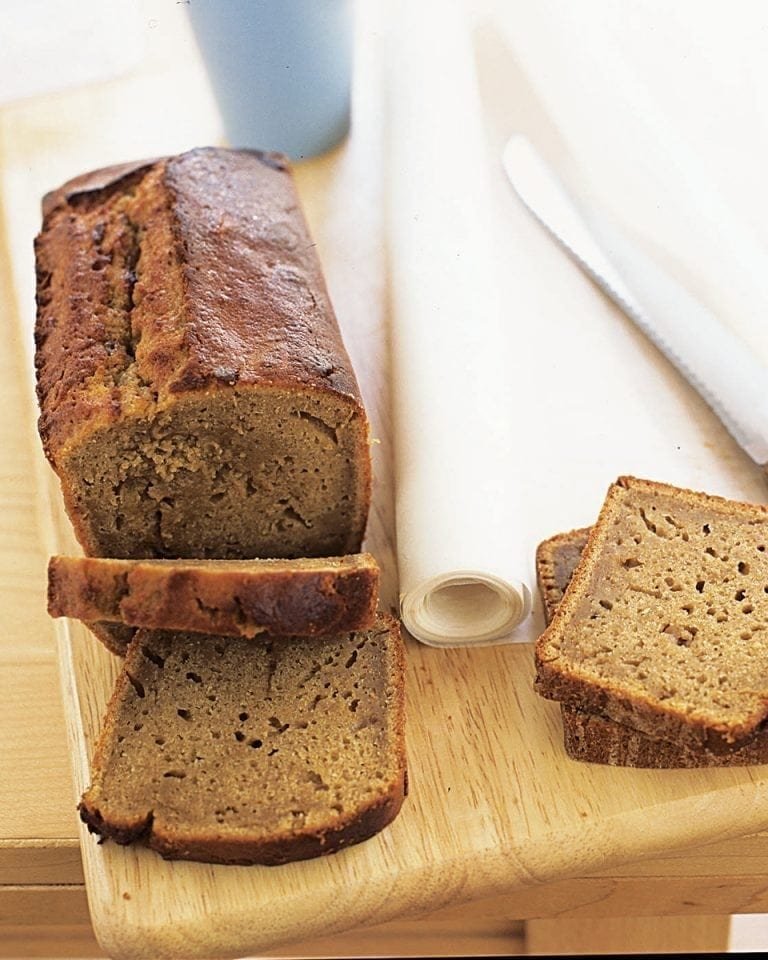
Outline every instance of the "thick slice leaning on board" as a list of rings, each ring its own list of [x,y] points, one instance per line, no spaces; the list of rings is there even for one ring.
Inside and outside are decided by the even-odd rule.
[[[336,558],[285,560],[129,560],[87,557],[52,557],[48,569],[48,611],[53,617],[68,616],[90,623],[96,621],[157,629],[189,631],[251,637],[260,634],[314,636],[370,627],[374,619],[378,597],[379,569],[370,553]]]
[[[372,629],[313,639],[285,638],[253,641],[200,634],[140,630],[132,641],[108,711],[93,763],[92,782],[81,801],[80,815],[91,831],[120,843],[143,841],[166,857],[225,863],[272,865],[319,856],[367,839],[390,823],[399,811],[407,789],[404,736],[404,654],[397,622],[381,615]]]
[[[768,509],[649,481],[623,477],[612,485],[571,582],[550,624],[536,643],[537,691],[544,696],[624,724],[656,738],[722,754],[748,742],[764,728],[768,705]]]
[[[36,361],[40,433],[47,457],[59,477],[66,508],[84,552],[93,556],[240,559],[259,557],[339,556],[360,550],[369,507],[371,478],[368,421],[285,156],[258,151],[200,148],[178,156],[106,169],[76,178],[45,198],[43,225],[36,242],[37,290]]]
[[[724,753],[716,754],[702,748],[689,748],[677,743],[655,739],[625,725],[596,714],[590,714],[578,708],[560,704],[565,751],[572,759],[592,763],[655,769],[731,766],[768,763],[768,732],[762,731],[743,746]],[[589,533],[589,527],[555,535],[540,544],[536,553],[537,578],[543,602],[546,623],[550,622],[565,592],[578,563]]]

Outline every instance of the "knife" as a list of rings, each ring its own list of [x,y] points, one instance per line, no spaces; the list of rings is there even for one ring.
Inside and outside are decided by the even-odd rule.
[[[528,210],[591,279],[663,353],[708,404],[742,448],[758,464],[768,470],[768,368],[755,357],[748,346],[639,247],[616,224],[594,209],[585,215],[531,143],[523,135],[513,135],[503,151],[503,166],[515,191]]]

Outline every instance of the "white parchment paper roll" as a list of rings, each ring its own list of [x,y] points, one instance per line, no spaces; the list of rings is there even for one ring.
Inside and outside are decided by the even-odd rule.
[[[402,621],[413,636],[431,645],[460,645],[514,641],[514,629],[530,611],[530,589],[522,580],[528,569],[519,534],[520,502],[515,482],[516,423],[524,414],[512,392],[515,353],[514,332],[499,300],[488,182],[488,159],[469,27],[456,0],[422,0],[397,4],[387,50],[390,261],[393,281],[392,364],[398,562]]]

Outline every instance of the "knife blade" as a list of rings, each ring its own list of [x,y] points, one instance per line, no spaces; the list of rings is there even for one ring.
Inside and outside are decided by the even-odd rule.
[[[595,209],[583,214],[579,205],[529,141],[523,135],[513,135],[503,151],[503,166],[512,186],[526,208],[589,277],[663,353],[708,404],[742,448],[758,465],[768,468],[768,369],[739,337],[638,246],[621,228]]]

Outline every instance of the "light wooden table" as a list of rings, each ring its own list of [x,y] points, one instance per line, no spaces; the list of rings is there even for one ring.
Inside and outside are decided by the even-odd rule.
[[[409,645],[409,749],[413,791],[398,821],[378,839],[324,861],[270,870],[165,865],[151,857],[84,842],[84,872],[70,763],[72,744],[84,743],[87,755],[115,664],[77,628],[57,638],[44,610],[45,563],[69,538],[35,435],[29,359],[32,280],[30,240],[37,226],[37,201],[42,192],[82,169],[135,156],[175,151],[220,136],[210,98],[184,26],[165,9],[151,29],[142,70],[101,85],[7,107],[0,112],[0,324],[7,346],[0,354],[0,613],[0,956],[102,956],[91,931],[85,884],[86,873],[100,935],[138,956],[135,912],[115,891],[132,869],[141,880],[129,895],[149,916],[150,936],[161,938],[169,915],[177,922],[190,956],[247,947],[264,955],[427,955],[722,950],[727,944],[729,914],[768,911],[768,771],[613,771],[570,764],[561,754],[557,709],[532,695],[530,647],[450,652]],[[380,190],[367,161],[381,134],[374,101],[344,150],[299,169],[298,176],[344,330],[380,442],[375,452],[377,485],[369,539],[385,570],[385,597],[395,598],[387,397],[386,309],[380,201]],[[57,651],[83,701],[76,712],[69,687],[62,701]],[[177,891],[204,898],[197,914]],[[695,408],[705,428],[720,442],[719,428]],[[74,758],[76,780],[87,775],[83,758]],[[217,916],[226,930],[211,934]],[[167,900],[161,911],[149,901]]]

